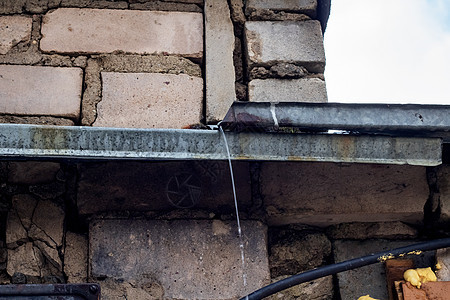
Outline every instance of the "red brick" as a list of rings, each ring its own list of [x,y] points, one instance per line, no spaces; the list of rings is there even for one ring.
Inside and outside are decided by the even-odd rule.
[[[21,42],[25,41],[29,41],[31,36],[32,20],[31,18],[22,16],[2,16],[0,19],[0,54],[5,54],[14,46]]]

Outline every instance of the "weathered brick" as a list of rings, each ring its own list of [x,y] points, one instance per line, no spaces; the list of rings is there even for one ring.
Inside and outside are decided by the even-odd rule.
[[[181,220],[177,221],[133,220],[104,220],[91,223],[89,231],[90,236],[89,251],[91,277],[106,277],[128,281],[138,280],[142,275],[147,275],[147,286],[155,285],[162,286],[164,298],[177,299],[230,299],[242,296],[259,288],[268,283],[269,275],[266,244],[266,227],[257,221],[245,221],[241,223],[245,241],[245,270],[242,269],[241,257],[236,222],[224,222],[219,220],[207,221],[191,221]],[[248,275],[247,286],[243,285],[243,271]]]
[[[279,0],[275,1],[259,0],[248,0],[246,4],[246,13],[249,14],[253,11],[258,10],[286,11],[291,12],[303,13],[307,14],[311,16],[315,16],[317,7],[317,0]]]
[[[87,278],[88,270],[87,272],[88,264],[88,241],[87,237],[83,235],[70,232],[67,231],[65,240],[64,263],[64,270],[67,277],[67,283],[77,283],[86,282]]]
[[[79,168],[80,177],[78,187],[78,206],[80,214],[91,214],[110,210],[121,211],[168,211],[172,209],[181,208],[203,209],[209,212],[220,213],[229,213],[234,211],[231,181],[227,162],[203,162],[181,162],[159,163],[153,162],[145,163],[141,162],[89,164],[82,164]],[[248,163],[240,162],[233,165],[236,181],[236,189],[240,207],[244,209],[251,205],[251,197],[249,171]],[[185,200],[178,203],[180,196],[167,191],[176,192],[176,188],[171,185],[177,181],[181,183],[178,189],[182,196],[186,196]]]
[[[314,21],[294,22],[290,21],[280,22],[260,22],[250,21],[245,23],[245,35],[248,52],[248,64],[250,67],[257,66],[270,66],[282,62],[293,63],[304,66],[311,72],[316,72],[320,73],[324,71],[325,63],[325,57],[321,27],[319,21]]]
[[[297,163],[264,163],[261,170],[262,186],[262,191],[270,224],[304,223],[318,225],[326,225],[349,222],[375,222],[398,221],[420,222],[423,218],[423,209],[428,197],[428,187],[426,179],[426,171],[425,167],[409,166],[358,164],[344,165],[329,163]]]
[[[74,118],[78,118],[80,113],[80,108],[82,81],[82,69],[78,68],[45,67],[35,66],[4,65],[0,65],[0,113],[19,115],[32,115],[55,116]]]
[[[9,50],[20,42],[29,41],[31,36],[32,18],[21,16],[0,16],[0,54],[6,54]]]
[[[236,100],[235,87],[235,72],[233,62],[233,57],[234,43],[235,39],[233,29],[233,25],[230,18],[230,11],[227,1],[205,0],[205,26],[206,64],[205,68],[206,72],[206,116],[207,122],[219,121],[223,119],[231,105]]]
[[[178,75],[153,73],[126,73],[102,72],[102,100],[97,106],[98,117],[92,126],[112,127],[155,128],[180,128],[199,123],[201,119],[203,92],[203,80],[198,77],[194,77],[183,74]]]
[[[166,53],[194,57],[202,57],[203,47],[203,15],[199,13],[165,12],[95,9],[61,8],[44,15],[42,29],[41,49],[46,52],[75,53],[110,53],[116,51],[121,51],[129,53],[147,54],[156,53]]]
[[[266,80],[257,79],[250,81],[248,87],[249,101],[258,102],[287,102],[285,101],[294,102],[327,102],[327,94],[325,81],[315,78],[304,78],[302,79],[264,79]]]

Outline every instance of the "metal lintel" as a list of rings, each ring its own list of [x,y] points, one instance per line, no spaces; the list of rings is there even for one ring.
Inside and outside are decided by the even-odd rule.
[[[216,130],[150,129],[128,129],[93,127],[75,127],[4,124],[0,126],[0,159],[56,159],[97,160],[101,159],[152,160],[226,160],[227,156],[222,137]],[[406,164],[432,166],[441,164],[442,150],[442,140],[438,138],[412,138],[362,135],[361,136],[324,134],[253,133],[242,133],[226,132],[232,160],[293,161],[352,162],[361,163]]]
[[[357,104],[335,103],[315,103],[281,102],[277,103],[259,102],[234,102],[222,123],[223,128],[234,130],[243,130],[255,128],[286,127],[293,127],[312,131],[343,130],[364,133],[381,133],[396,136],[442,137],[446,141],[450,141],[450,105],[389,104]]]

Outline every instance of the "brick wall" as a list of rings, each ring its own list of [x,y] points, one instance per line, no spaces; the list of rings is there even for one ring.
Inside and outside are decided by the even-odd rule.
[[[323,102],[327,99],[323,75],[325,60],[321,27],[316,19],[317,1],[274,1],[272,5],[265,1],[249,1],[244,8],[242,0],[224,1],[204,0],[124,1],[88,1],[78,0],[38,1],[8,1],[4,2],[0,11],[0,122],[13,123],[152,128],[188,128],[196,124],[215,123],[222,120],[234,100]]]

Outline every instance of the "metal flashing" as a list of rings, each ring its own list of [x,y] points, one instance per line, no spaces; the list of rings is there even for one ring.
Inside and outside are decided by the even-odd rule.
[[[227,156],[223,140],[218,130],[162,129],[133,129],[73,126],[74,127],[32,125],[0,124],[0,158],[5,160],[22,159],[115,160],[226,160]],[[323,134],[231,132],[226,132],[232,160],[291,161],[311,161],[398,164],[433,166],[441,164],[442,156],[442,140],[438,138],[404,137],[395,137],[371,135]]]

